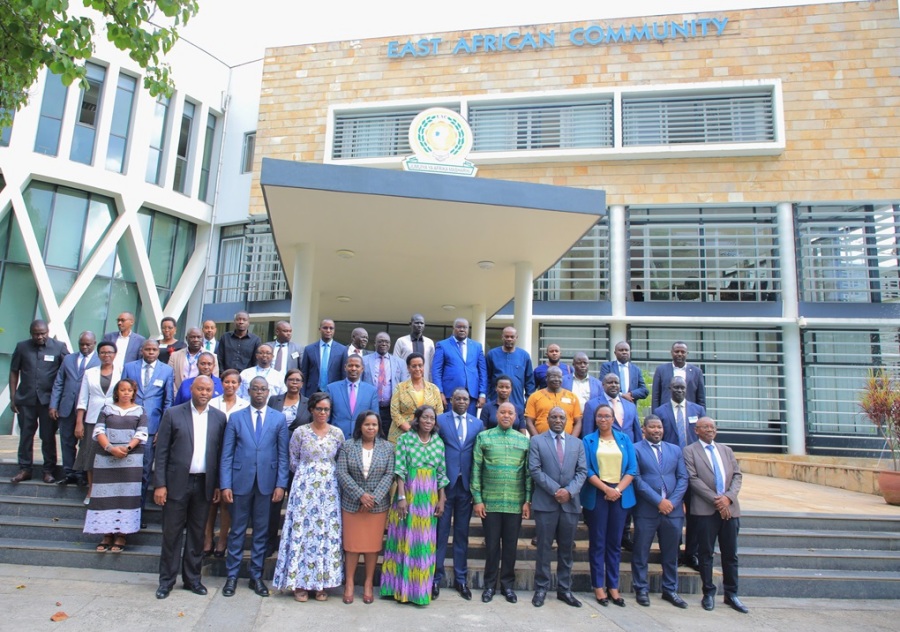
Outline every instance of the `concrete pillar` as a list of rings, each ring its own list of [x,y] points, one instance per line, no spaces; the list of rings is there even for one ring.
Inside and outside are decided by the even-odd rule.
[[[792,455],[806,455],[805,439],[806,433],[802,373],[801,333],[799,322],[799,292],[797,276],[795,241],[792,203],[779,203],[776,208],[779,244],[780,276],[783,306],[783,317],[788,320],[782,327],[783,344],[784,390],[786,394],[786,428],[788,453]]]
[[[628,272],[629,268],[626,223],[626,211],[624,205],[611,205],[608,210],[609,234],[609,260],[608,265],[609,275],[611,310],[614,320],[610,323],[609,346],[609,357],[613,357],[614,348],[616,343],[627,338],[627,325],[625,321],[629,279]]]
[[[484,304],[477,304],[472,306],[472,321],[470,324],[472,339],[478,342],[483,346],[485,345],[486,335],[486,310]]]
[[[531,262],[517,262],[515,269],[514,325],[518,334],[517,346],[532,354],[533,322],[533,281],[533,266]]]
[[[313,245],[305,243],[297,246],[295,250],[295,258],[291,288],[291,295],[290,318],[294,333],[294,342],[302,346],[308,344],[316,338],[315,333],[318,327],[317,296],[313,289],[314,269]]]

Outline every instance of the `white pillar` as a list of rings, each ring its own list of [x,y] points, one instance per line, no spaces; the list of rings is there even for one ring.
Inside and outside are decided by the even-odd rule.
[[[793,225],[793,206],[789,203],[781,203],[776,206],[779,247],[780,273],[783,307],[783,317],[789,320],[782,326],[784,386],[786,397],[786,428],[788,453],[794,455],[806,455],[805,437],[806,429],[804,406],[802,372],[801,334],[798,320],[799,314],[799,290],[797,280],[795,241]]]
[[[312,333],[316,328],[317,313],[312,310],[317,307],[313,289],[314,260],[313,253],[313,245],[304,243],[296,246],[295,258],[291,288],[291,295],[290,318],[295,336],[294,341],[303,346],[313,340]]]
[[[484,304],[477,304],[472,306],[472,310],[471,335],[472,339],[478,342],[483,346],[485,345],[486,333],[486,310]]]
[[[613,356],[615,344],[627,338],[627,326],[625,322],[629,277],[628,272],[629,268],[626,225],[626,213],[624,205],[610,205],[608,212],[609,238],[609,260],[608,264],[610,291],[611,311],[614,318],[610,325],[609,340],[609,357]]]
[[[532,354],[533,323],[533,266],[531,262],[517,262],[515,269],[514,325],[517,331],[518,337],[517,346]]]

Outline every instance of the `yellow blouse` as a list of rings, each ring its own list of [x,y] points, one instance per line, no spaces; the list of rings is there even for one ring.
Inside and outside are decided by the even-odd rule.
[[[614,484],[618,483],[621,479],[622,457],[621,451],[614,439],[608,440],[599,439],[596,455],[599,472],[599,478],[604,482]]]

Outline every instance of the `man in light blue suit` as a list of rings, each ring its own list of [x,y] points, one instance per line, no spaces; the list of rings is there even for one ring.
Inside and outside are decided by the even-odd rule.
[[[174,372],[171,367],[158,361],[159,343],[155,340],[145,340],[141,348],[142,359],[124,364],[122,379],[131,379],[138,384],[136,403],[142,406],[147,417],[149,436],[144,449],[144,466],[142,480],[141,506],[143,511],[154,455],[154,440],[163,414],[174,403]],[[146,522],[142,514],[141,528],[145,528]]]
[[[464,388],[470,395],[469,414],[474,415],[477,408],[484,406],[488,389],[486,360],[483,351],[482,345],[468,338],[469,324],[466,319],[460,318],[454,322],[453,336],[437,343],[432,366],[432,381],[441,392],[444,409],[448,409],[448,401],[457,388]]]
[[[586,436],[596,429],[594,418],[597,407],[603,403],[612,406],[615,416],[614,428],[622,432],[631,439],[634,444],[641,440],[641,429],[636,406],[620,396],[619,387],[619,378],[617,374],[611,373],[605,376],[602,381],[603,393],[598,397],[592,400],[585,406],[582,424],[582,437]]]
[[[639,401],[646,398],[649,393],[644,380],[642,371],[631,362],[631,347],[626,341],[619,341],[614,348],[616,359],[602,364],[598,375],[601,381],[609,372],[616,373],[620,378],[620,390],[623,398],[637,405]]]
[[[300,369],[304,377],[303,396],[308,397],[317,391],[325,392],[329,383],[340,380],[344,378],[343,368],[348,347],[334,340],[335,325],[331,319],[323,319],[320,324],[320,340],[305,347],[302,356]]]
[[[390,404],[393,393],[400,383],[410,378],[407,369],[405,362],[394,354],[389,353],[391,340],[389,335],[385,332],[377,332],[375,339],[375,352],[363,357],[363,372],[362,379],[376,388],[378,403],[378,408],[373,410],[379,411],[382,433],[386,438],[391,424]]]
[[[356,417],[361,412],[367,410],[378,411],[378,401],[375,387],[361,380],[363,362],[360,356],[355,354],[348,357],[344,366],[345,379],[329,384],[326,390],[332,400],[331,424],[341,429],[346,439],[351,439]]]
[[[268,597],[269,591],[262,579],[268,533],[270,504],[282,502],[287,484],[289,467],[289,439],[286,419],[283,414],[267,406],[269,386],[265,378],[257,377],[250,382],[251,406],[233,414],[226,427],[219,472],[222,499],[231,506],[232,522],[227,541],[226,581],[221,594],[226,597],[234,596],[243,552],[243,544],[248,526],[253,528],[250,567],[250,588],[260,597]]]
[[[582,411],[584,411],[588,402],[602,395],[603,391],[601,380],[589,375],[589,359],[586,353],[582,352],[577,352],[574,357],[572,364],[573,370],[573,374],[567,374],[563,376],[562,387],[564,389],[573,392],[579,399]]]
[[[433,581],[432,598],[438,598],[440,583],[445,575],[444,563],[451,526],[453,531],[454,587],[465,600],[471,600],[471,591],[467,581],[467,562],[469,525],[473,509],[473,501],[470,484],[476,438],[484,428],[482,422],[469,413],[469,397],[466,387],[460,386],[451,393],[451,411],[437,417],[440,436],[444,443],[447,475],[450,482],[446,489],[446,500],[445,509],[438,522],[435,575]]]
[[[50,418],[58,423],[63,464],[65,476],[57,482],[63,485],[79,482],[80,477],[74,468],[77,442],[75,435],[76,407],[84,371],[100,364],[98,356],[95,352],[97,342],[94,333],[90,331],[83,331],[79,338],[79,353],[65,355],[53,383],[48,412]],[[81,479],[86,481],[82,472]]]
[[[663,424],[656,415],[648,415],[645,420],[643,432],[645,439],[634,445],[639,473],[633,481],[637,502],[633,510],[634,524],[634,545],[632,559],[632,581],[637,603],[642,606],[649,606],[648,562],[650,549],[654,536],[658,538],[663,572],[662,581],[662,598],[679,608],[686,608],[688,604],[677,594],[678,582],[677,566],[679,541],[684,521],[683,496],[688,487],[688,476],[681,449],[675,445],[663,441]]]

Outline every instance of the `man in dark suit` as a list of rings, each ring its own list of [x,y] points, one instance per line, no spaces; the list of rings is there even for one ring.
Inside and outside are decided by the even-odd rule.
[[[594,417],[599,406],[606,403],[613,408],[615,419],[614,428],[624,433],[635,443],[641,440],[641,429],[636,406],[620,396],[620,384],[618,374],[608,373],[603,379],[602,383],[603,391],[600,396],[592,400],[585,406],[582,425],[582,437],[586,436],[596,429]]]
[[[332,400],[331,424],[341,429],[346,440],[351,438],[356,418],[359,413],[365,410],[378,411],[377,391],[373,385],[361,381],[363,362],[360,356],[355,354],[348,357],[345,364],[344,371],[346,378],[328,385],[327,391]]]
[[[391,424],[390,403],[393,392],[399,384],[409,378],[405,362],[395,355],[389,353],[391,340],[389,335],[385,332],[377,332],[375,339],[375,353],[369,354],[363,358],[363,369],[362,379],[376,388],[378,403],[378,410],[381,421],[381,430],[386,438]]]
[[[320,340],[305,347],[301,359],[301,371],[305,379],[303,395],[307,397],[318,391],[325,392],[329,383],[340,380],[344,378],[344,365],[347,348],[342,344],[334,340],[335,327],[333,320],[325,319],[320,322]]]
[[[686,608],[687,604],[677,593],[678,583],[677,564],[679,541],[684,519],[683,496],[688,486],[688,478],[681,449],[671,444],[662,441],[663,431],[662,422],[654,415],[648,415],[644,422],[644,439],[634,446],[639,473],[634,480],[636,504],[633,510],[634,526],[634,542],[632,560],[632,583],[637,603],[642,606],[649,606],[648,562],[650,549],[654,536],[658,537],[662,566],[662,598],[679,608]]]
[[[158,361],[159,349],[158,340],[145,340],[141,349],[142,359],[125,364],[121,378],[134,380],[138,386],[136,402],[143,407],[148,423],[148,439],[145,446],[142,485],[141,507],[143,511],[152,468],[155,439],[163,413],[174,403],[174,373],[171,367]],[[142,514],[141,527],[145,528],[146,522]]]
[[[121,369],[126,363],[138,360],[141,356],[141,350],[145,338],[132,330],[136,319],[132,312],[121,312],[116,319],[118,331],[105,333],[102,341],[115,343],[117,350],[115,365]]]
[[[535,569],[535,591],[532,602],[535,607],[543,606],[550,583],[551,575],[550,562],[553,540],[557,541],[557,598],[571,606],[581,607],[581,602],[571,593],[571,575],[575,537],[581,508],[580,491],[585,482],[587,474],[586,460],[582,441],[576,437],[565,434],[566,414],[560,407],[554,407],[548,415],[549,430],[532,438],[529,454],[529,471],[533,480],[532,510],[537,534],[537,555]]]
[[[488,389],[486,361],[481,344],[468,338],[469,324],[466,319],[460,318],[455,320],[452,336],[437,343],[432,368],[432,381],[441,392],[444,409],[448,409],[448,402],[455,390],[460,387],[465,388],[470,395],[469,414],[474,415],[477,409],[484,406]]]
[[[37,319],[30,324],[30,339],[17,343],[11,359],[9,378],[10,408],[17,417],[20,430],[18,453],[19,472],[11,479],[12,484],[32,479],[33,451],[34,435],[39,432],[42,447],[43,467],[43,483],[55,483],[54,472],[57,464],[56,435],[57,425],[49,414],[52,389],[56,375],[68,350],[64,344],[50,337],[47,322]]]
[[[225,332],[216,345],[216,349],[219,371],[223,372],[228,369],[234,369],[241,371],[255,365],[257,348],[262,344],[260,338],[249,331],[249,314],[244,311],[238,311],[234,317],[234,326],[233,330]]]
[[[202,375],[192,380],[190,401],[168,409],[163,416],[157,435],[156,458],[154,477],[154,502],[162,507],[163,537],[160,554],[158,599],[166,598],[174,585],[180,566],[183,582],[183,588],[199,595],[206,595],[208,591],[201,581],[204,532],[211,502],[219,501],[218,469],[226,423],[226,414],[207,405],[213,394],[213,383],[210,377]]]
[[[714,441],[717,432],[715,421],[709,417],[703,417],[696,423],[696,430],[699,440],[684,449],[684,458],[692,494],[690,511],[696,518],[701,580],[703,587],[702,607],[706,610],[714,610],[716,586],[713,580],[713,558],[716,542],[718,539],[723,575],[724,603],[744,614],[749,610],[738,598],[738,558],[737,554],[740,510],[738,498],[742,482],[742,475],[733,451],[729,447]]]
[[[433,581],[432,598],[438,598],[440,584],[445,574],[444,563],[449,536],[452,528],[453,534],[454,587],[464,599],[470,600],[472,595],[467,580],[467,562],[469,526],[473,509],[473,499],[470,488],[474,451],[477,436],[484,428],[481,421],[469,413],[469,395],[465,387],[457,387],[451,395],[451,411],[437,417],[440,436],[444,443],[447,474],[449,481],[446,491],[446,502],[445,509],[438,522],[436,557],[436,567]]]
[[[637,405],[639,401],[646,398],[649,394],[641,369],[631,363],[631,352],[630,345],[625,341],[620,341],[615,345],[614,352],[616,359],[602,364],[599,373],[600,381],[609,373],[614,373],[620,376],[620,385],[623,398]]]
[[[273,350],[274,355],[273,368],[278,371],[284,376],[289,369],[300,369],[302,349],[299,345],[291,340],[292,336],[292,325],[288,322],[283,320],[275,323],[275,340],[269,343]]]
[[[80,478],[74,467],[78,440],[75,436],[76,414],[76,407],[84,371],[100,364],[99,358],[95,352],[97,341],[92,331],[83,331],[79,337],[79,353],[65,356],[54,381],[50,400],[49,417],[58,424],[63,465],[65,476],[58,481],[59,485],[73,484],[85,479],[83,471]]]
[[[226,581],[221,594],[226,597],[234,596],[243,552],[243,544],[248,526],[253,528],[249,587],[261,597],[268,597],[269,591],[262,578],[268,535],[268,528],[271,503],[280,503],[284,496],[288,478],[288,456],[289,438],[284,414],[266,406],[270,386],[264,378],[258,377],[251,380],[250,389],[251,406],[233,414],[226,428],[220,467],[220,485],[224,502],[231,505],[232,526],[227,538]]]
[[[652,385],[652,409],[654,410],[671,399],[670,384],[673,377],[678,376],[684,378],[687,386],[686,399],[706,408],[704,375],[700,368],[692,364],[687,363],[688,349],[686,343],[679,341],[673,344],[671,350],[672,362],[660,365],[655,369]]]

